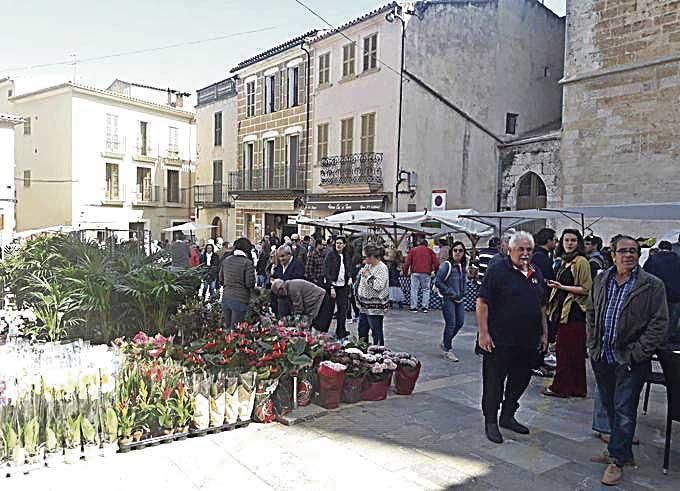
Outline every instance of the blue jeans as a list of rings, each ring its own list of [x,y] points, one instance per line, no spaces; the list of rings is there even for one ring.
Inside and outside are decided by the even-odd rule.
[[[212,299],[216,294],[216,280],[203,280],[201,289],[202,293],[202,297],[204,297],[207,290],[208,292],[209,290],[209,298]]]
[[[609,424],[609,419],[607,414],[601,401],[599,391],[595,396],[594,401],[593,416],[592,427],[593,431],[603,434],[609,435],[611,431]]]
[[[651,371],[651,360],[629,366],[625,365],[608,364],[604,358],[598,361],[591,359],[592,366],[595,376],[602,404],[608,416],[611,432],[608,450],[609,455],[616,464],[621,466],[633,460],[632,445],[635,433],[638,407],[640,395],[646,379]]]
[[[444,318],[445,324],[443,335],[443,341],[444,349],[447,351],[452,349],[452,340],[463,326],[465,311],[463,302],[457,303],[450,298],[445,297],[442,302],[442,313]]]
[[[668,339],[670,344],[680,345],[680,327],[677,325],[680,321],[680,303],[668,303],[669,317]]]
[[[430,282],[431,278],[429,274],[425,273],[412,273],[410,278],[411,284],[410,297],[411,295],[411,302],[410,307],[415,310],[418,306],[418,290],[422,288],[422,308],[425,309],[429,308],[430,286]]]
[[[370,315],[360,312],[358,326],[358,337],[368,343],[368,338],[369,330],[371,331],[374,345],[384,345],[383,324],[383,315]]]
[[[260,274],[256,275],[256,286],[259,287],[263,287],[265,284],[267,279],[266,275],[258,275]]]
[[[221,302],[224,315],[224,324],[226,329],[229,330],[236,324],[244,320],[248,309],[248,305],[235,299],[225,298],[223,297]]]

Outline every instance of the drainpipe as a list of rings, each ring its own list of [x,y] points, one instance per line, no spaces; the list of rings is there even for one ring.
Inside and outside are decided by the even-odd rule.
[[[402,28],[401,33],[401,55],[400,78],[399,94],[398,115],[397,151],[396,160],[395,190],[394,203],[394,210],[395,212],[399,211],[399,190],[400,160],[401,137],[402,129],[402,112],[403,90],[404,68],[405,59],[404,55],[405,43],[405,31],[406,25],[403,10],[396,14],[396,6],[395,10],[388,13],[385,18],[387,22],[392,23],[398,19],[401,23]]]
[[[310,71],[311,53],[302,43],[300,47],[306,54],[307,58],[306,71],[306,116],[305,139],[306,146],[305,159],[304,191],[305,205],[307,200],[307,182],[309,163],[309,154],[311,150],[310,141],[310,88],[311,69]]]

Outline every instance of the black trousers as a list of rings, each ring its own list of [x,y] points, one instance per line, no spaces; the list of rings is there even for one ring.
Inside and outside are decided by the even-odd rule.
[[[502,415],[513,416],[519,406],[518,401],[528,386],[531,378],[531,365],[535,349],[523,347],[505,346],[496,346],[492,352],[483,354],[483,365],[482,369],[483,383],[482,409],[486,423],[496,423],[498,419],[498,411],[502,404]]]
[[[346,285],[341,287],[333,287],[336,293],[336,298],[334,299],[328,295],[330,302],[329,301],[330,315],[332,316],[334,308],[337,306],[336,325],[336,338],[345,338],[348,334],[345,326],[347,317],[346,315],[348,308],[349,291],[350,287]]]

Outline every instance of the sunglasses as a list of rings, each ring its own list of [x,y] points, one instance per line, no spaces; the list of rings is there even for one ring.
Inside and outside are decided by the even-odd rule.
[[[464,249],[459,248],[455,248],[454,250],[453,248],[453,252],[457,253],[461,253],[465,252]]]

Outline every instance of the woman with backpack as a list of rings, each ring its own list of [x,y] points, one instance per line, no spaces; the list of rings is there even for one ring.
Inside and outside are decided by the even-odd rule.
[[[464,304],[466,285],[467,252],[463,242],[455,241],[449,250],[448,258],[439,268],[435,278],[435,287],[442,299],[442,312],[445,323],[441,347],[445,352],[444,356],[448,360],[455,362],[459,361],[452,349],[452,343],[455,336],[463,326],[465,313]]]

